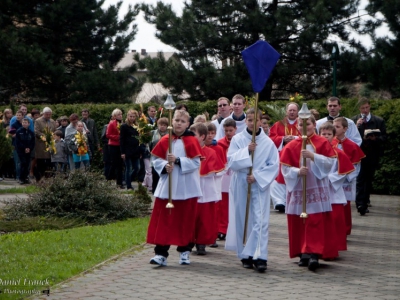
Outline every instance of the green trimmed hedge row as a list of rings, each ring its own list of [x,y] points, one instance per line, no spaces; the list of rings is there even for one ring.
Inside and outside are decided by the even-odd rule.
[[[393,99],[391,100],[371,100],[371,112],[383,118],[386,122],[388,137],[385,147],[385,153],[381,160],[381,168],[377,172],[375,176],[374,189],[374,193],[400,195],[400,165],[400,134],[400,116],[396,113],[400,111],[400,99]],[[57,104],[51,106],[54,118],[64,115],[68,116],[73,113],[80,115],[81,110],[85,108],[89,109],[91,118],[96,119],[97,128],[100,134],[103,125],[107,124],[112,111],[116,108],[120,109],[125,113],[130,109],[140,110],[142,108],[137,104]],[[185,101],[190,113],[194,117],[207,111],[210,118],[217,112],[216,100],[209,100],[204,102]],[[357,104],[357,99],[341,99],[342,109],[341,114],[347,117],[351,117],[358,113]],[[314,100],[307,101],[309,109],[313,108],[320,112],[320,118],[327,116],[326,103],[326,99]],[[267,104],[274,104],[280,107],[284,107],[288,101],[274,101]],[[260,102],[259,106],[265,113],[269,113],[269,109],[266,106],[267,102]],[[28,112],[34,107],[42,109],[47,105],[38,106],[28,105]],[[148,103],[143,105],[144,112],[146,113],[147,107],[154,104]],[[165,110],[163,116],[168,116]],[[0,107],[2,111],[7,107]],[[271,124],[276,121],[278,120],[271,120]],[[160,105],[154,105],[158,108]]]

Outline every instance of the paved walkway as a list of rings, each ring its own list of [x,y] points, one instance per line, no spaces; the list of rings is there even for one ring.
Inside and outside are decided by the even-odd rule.
[[[153,255],[152,246],[146,245],[134,255],[125,255],[116,260],[103,265],[93,271],[64,283],[52,289],[50,296],[36,299],[154,299],[205,299],[209,300],[226,299],[302,299],[310,300],[335,299],[360,299],[364,300],[393,299],[400,299],[400,197],[388,196],[373,196],[372,201],[373,206],[365,217],[360,217],[353,209],[353,232],[348,238],[348,251],[341,253],[340,258],[334,261],[321,262],[321,268],[314,273],[297,266],[297,259],[289,259],[286,219],[283,214],[271,212],[268,270],[263,274],[243,268],[234,254],[223,249],[223,242],[219,242],[219,248],[207,248],[208,254],[204,256],[191,255],[192,264],[188,266],[178,265],[178,253],[173,250],[168,260],[168,267],[156,267],[149,264],[149,260]]]

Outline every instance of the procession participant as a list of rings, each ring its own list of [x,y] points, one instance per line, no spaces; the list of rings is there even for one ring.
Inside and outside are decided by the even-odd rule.
[[[221,163],[225,166],[227,161],[226,156],[226,151],[219,145],[217,143],[214,139],[216,135],[216,126],[211,121],[206,124],[208,132],[204,142],[206,146],[210,148],[215,151],[217,155],[217,159],[221,161]],[[217,188],[217,192],[219,196],[218,202],[216,204],[216,208],[218,211],[219,204],[222,199],[222,179],[225,172],[225,167],[220,171],[215,178]],[[221,233],[218,229],[219,229],[218,212],[216,213],[217,220],[216,224],[217,228],[217,236],[215,237],[221,239],[219,240],[224,240],[226,235],[227,222],[224,233]],[[215,242],[209,246],[212,247],[218,247],[218,245],[215,240]]]
[[[286,106],[286,115],[284,119],[277,122],[270,128],[270,137],[273,141],[278,149],[279,152],[281,152],[284,146],[291,141],[298,138],[300,134],[297,128],[297,120],[299,108],[298,104],[294,102],[289,102]],[[271,185],[271,198],[273,205],[274,209],[282,213],[285,212],[286,200],[286,187],[284,179],[280,171],[276,179]]]
[[[332,147],[326,139],[315,134],[315,120],[312,115],[306,122],[307,130],[307,142],[306,149],[302,150],[302,139],[296,139],[286,145],[283,150],[280,157],[281,161],[281,171],[285,180],[287,192],[286,211],[288,223],[289,243],[289,258],[300,257],[299,266],[308,266],[308,270],[315,271],[319,266],[318,258],[335,258],[338,254],[337,250],[326,237],[333,227],[331,200],[331,190],[328,176],[335,161],[335,153]],[[306,195],[307,203],[306,208],[308,216],[305,220],[301,218],[303,198],[303,181],[306,175]],[[303,125],[303,120],[298,118],[298,128],[300,132]],[[302,161],[305,157],[308,163],[304,166]]]
[[[347,234],[344,208],[347,203],[343,186],[347,176],[356,170],[347,155],[341,150],[337,148],[334,148],[337,158],[329,176],[329,179],[333,190],[331,202],[332,206],[332,213],[337,241],[337,247],[339,251],[347,250]],[[320,135],[326,138],[331,144],[334,139],[336,131],[334,125],[330,122],[326,122],[320,126]],[[329,236],[330,240],[335,237]]]
[[[278,152],[273,142],[265,134],[261,127],[261,119],[262,111],[252,108],[246,111],[246,122],[247,128],[233,137],[228,150],[228,167],[233,171],[230,188],[230,197],[234,206],[234,215],[229,215],[229,222],[225,248],[228,250],[236,251],[237,255],[241,260],[244,268],[251,268],[255,267],[257,271],[263,272],[267,269],[268,249],[268,242],[270,206],[269,188],[271,183],[275,178],[278,172],[279,164]],[[249,215],[246,235],[247,239],[246,245],[243,245],[243,237],[245,224],[246,204],[248,185],[251,187],[251,193]],[[252,136],[254,128],[255,121],[257,130],[254,144],[252,141]],[[250,166],[253,168],[252,174],[248,175]],[[253,151],[253,160],[251,154]]]
[[[193,247],[195,227],[197,203],[198,197],[202,196],[200,185],[200,177],[199,173],[201,150],[199,143],[192,132],[188,131],[189,121],[189,114],[185,111],[176,109],[172,123],[173,131],[172,153],[168,153],[169,135],[164,135],[154,148],[152,152],[153,158],[153,165],[160,177],[154,196],[156,197],[147,233],[147,243],[156,245],[154,249],[156,255],[150,260],[150,264],[162,266],[166,266],[170,245],[178,245],[177,250],[180,254],[179,264],[186,265],[190,265],[190,260],[189,255]],[[172,176],[171,192],[174,208],[166,208],[169,199],[169,181],[168,176]]]
[[[359,173],[361,164],[360,163],[365,156],[363,152],[359,146],[350,140],[345,136],[348,125],[346,118],[338,118],[332,121],[336,131],[335,138],[333,141],[333,146],[338,148],[344,151],[354,166],[356,170],[352,173],[348,175],[345,182],[343,187],[344,189],[347,201],[347,205],[345,207],[345,215],[347,231],[348,236],[351,232],[352,224],[351,207],[350,202],[355,201],[356,191],[356,179]],[[360,214],[363,212],[359,210]]]
[[[217,226],[216,203],[221,200],[220,184],[221,184],[217,174],[223,171],[225,167],[225,165],[212,148],[205,145],[205,140],[208,134],[207,126],[202,123],[195,123],[189,128],[195,135],[201,147],[202,154],[200,168],[200,185],[203,195],[198,198],[198,203],[197,207],[195,235],[196,251],[197,255],[206,255],[206,245],[214,243],[217,235]],[[216,128],[212,123],[214,129]]]
[[[299,108],[298,104],[294,102],[289,102],[286,106],[286,115],[284,119],[276,122],[270,129],[270,134],[269,136],[274,143],[280,152],[286,144],[295,139],[297,139],[300,134],[297,128],[297,120]]]
[[[221,129],[223,132],[223,128],[221,125],[222,120],[226,118],[231,114],[230,107],[230,102],[228,98],[224,97],[221,97],[217,100],[218,110],[217,118],[211,122],[216,126],[216,132],[220,131]]]
[[[323,124],[327,121],[332,121],[337,118],[340,117],[340,112],[341,108],[340,99],[336,97],[329,97],[327,103],[327,109],[329,113],[328,117],[323,118],[318,120],[316,123],[316,127],[317,131],[319,130],[319,126]],[[348,118],[345,119],[348,121],[348,129],[345,136],[360,146],[362,141],[362,139],[358,130],[356,126],[352,120]]]
[[[243,131],[246,127],[246,121],[245,123],[246,114],[244,113],[245,105],[245,97],[239,94],[237,94],[233,96],[232,100],[233,112],[227,117],[223,120],[221,121],[220,126],[219,128],[223,128],[223,125],[226,120],[231,119],[235,120],[237,129],[237,133],[239,133]],[[222,130],[218,130],[220,131],[217,131],[216,139],[218,140],[224,137],[224,131]]]
[[[360,113],[352,118],[357,124],[358,131],[363,139],[360,147],[366,156],[361,162],[361,166],[359,174],[357,177],[356,190],[357,188],[356,197],[356,206],[360,208],[361,213],[366,212],[370,203],[370,197],[374,175],[379,166],[379,160],[383,153],[383,145],[387,138],[385,121],[381,117],[371,114],[370,109],[370,101],[363,97],[358,104]]]
[[[229,207],[232,206],[229,203],[229,190],[232,173],[227,166],[227,154],[230,143],[232,138],[236,133],[236,122],[232,119],[230,119],[225,121],[223,125],[225,136],[218,140],[218,145],[223,149],[224,153],[224,160],[226,164],[225,171],[222,177],[221,184],[221,200],[217,204],[218,226],[218,240],[225,240],[229,221]]]

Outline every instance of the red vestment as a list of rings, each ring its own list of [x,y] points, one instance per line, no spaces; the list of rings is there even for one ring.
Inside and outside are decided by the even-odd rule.
[[[269,136],[276,146],[278,149],[282,143],[283,138],[288,135],[297,136],[301,135],[297,127],[297,120],[292,124],[288,123],[286,117],[283,121],[279,121],[274,124],[270,129],[269,134]]]

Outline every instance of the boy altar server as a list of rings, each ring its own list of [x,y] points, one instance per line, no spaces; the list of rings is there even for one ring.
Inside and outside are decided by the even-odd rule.
[[[173,125],[173,131],[172,154],[168,153],[169,136],[165,134],[152,150],[154,168],[160,176],[160,179],[154,195],[156,198],[148,229],[147,238],[147,243],[156,245],[154,249],[156,254],[150,261],[151,264],[155,264],[161,266],[167,266],[168,251],[171,245],[178,245],[177,250],[180,254],[179,264],[186,265],[190,264],[189,255],[193,246],[195,227],[197,203],[198,197],[202,196],[200,185],[200,177],[199,173],[201,150],[200,145],[193,133],[187,130],[190,118],[188,113],[182,110],[178,110],[174,112]],[[166,208],[168,201],[169,181],[168,177],[172,173],[172,203],[175,208]]]
[[[335,137],[332,142],[332,145],[337,148],[344,151],[351,161],[355,168],[355,172],[353,172],[347,176],[343,187],[346,197],[347,201],[347,205],[345,207],[345,214],[346,226],[347,230],[346,233],[350,236],[352,225],[351,207],[350,205],[351,201],[355,201],[356,197],[356,180],[361,168],[361,160],[365,157],[364,153],[358,145],[351,140],[345,136],[348,128],[348,123],[346,118],[340,117],[334,120],[333,123],[336,132]],[[361,215],[363,215],[363,210],[358,208],[357,208]]]
[[[269,188],[271,183],[278,174],[279,160],[278,152],[274,144],[269,137],[265,135],[264,131],[260,128],[262,112],[259,110],[249,109],[246,113],[246,122],[247,128],[233,137],[228,150],[228,166],[233,172],[231,180],[229,197],[233,200],[234,210],[230,209],[229,222],[225,249],[236,251],[237,255],[241,260],[244,268],[253,268],[253,263],[258,272],[263,272],[267,269],[268,247],[268,232],[270,209],[270,192]],[[251,196],[248,223],[246,245],[243,245],[243,240],[248,184],[251,186]],[[257,130],[255,143],[252,142],[252,133],[254,126],[254,122],[257,122]],[[248,175],[251,165],[253,168],[252,175]],[[254,157],[252,162],[251,153],[254,152]]]
[[[195,123],[190,127],[190,131],[194,132],[196,137],[200,143],[202,154],[200,170],[200,184],[203,196],[198,198],[197,212],[196,217],[195,239],[196,245],[197,255],[206,255],[206,245],[213,244],[217,235],[217,227],[216,204],[221,198],[219,173],[223,171],[225,167],[225,165],[213,149],[205,146],[205,141],[208,131],[207,126],[202,123]]]
[[[316,121],[312,115],[306,122],[307,126],[307,144],[306,149],[302,150],[302,139],[297,139],[287,144],[284,148],[281,154],[281,171],[286,183],[287,191],[287,200],[286,211],[288,224],[289,242],[289,254],[291,258],[300,256],[299,266],[308,266],[308,270],[315,271],[319,266],[318,258],[334,258],[338,256],[338,251],[334,239],[330,239],[330,234],[334,228],[331,203],[332,193],[328,176],[335,162],[336,155],[330,143],[324,138],[315,134]],[[306,177],[306,208],[308,216],[305,220],[301,218],[303,198],[303,180],[305,175]],[[303,120],[298,118],[298,128],[300,132],[303,125]],[[306,165],[303,165],[303,158],[306,158]]]
[[[336,244],[339,251],[347,250],[347,240],[346,229],[345,212],[344,208],[347,203],[343,187],[345,181],[347,176],[356,170],[347,155],[341,150],[337,148],[333,148],[337,156],[337,159],[329,175],[329,179],[331,183],[333,191],[331,202],[332,206],[332,215],[336,231],[337,242]],[[320,135],[326,138],[331,144],[336,132],[334,125],[330,122],[326,122],[320,126],[319,131]]]

